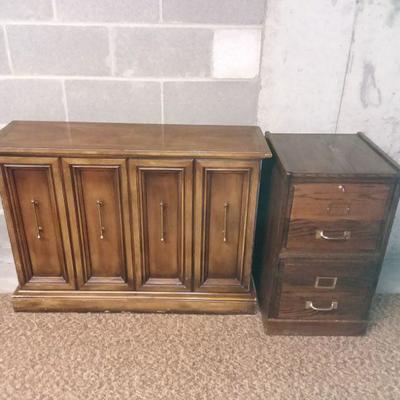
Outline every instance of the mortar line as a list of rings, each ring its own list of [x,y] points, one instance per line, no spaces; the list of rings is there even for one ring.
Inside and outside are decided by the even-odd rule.
[[[73,21],[75,22],[61,21],[15,21],[12,20],[8,21],[2,21],[2,24],[6,25],[25,26],[66,26],[89,27],[109,27],[107,26],[116,27],[149,28],[169,28],[208,29],[262,29],[263,25],[255,24],[244,25],[226,24],[188,23],[132,23],[104,22],[81,22]]]
[[[114,29],[111,27],[109,27],[107,28],[108,32],[109,50],[110,64],[111,76],[115,77],[115,54],[114,37],[114,33],[112,29]]]
[[[114,81],[139,82],[253,82],[259,78],[229,78],[199,77],[157,77],[149,76],[135,77],[113,76],[109,75],[105,76],[59,75],[41,75],[0,75],[0,80],[9,80],[13,79],[20,80],[31,80],[35,79],[40,80],[58,80],[62,79],[69,80]]]
[[[163,6],[162,1],[164,0],[159,0],[159,22],[162,23],[163,21]]]
[[[335,128],[334,133],[336,134],[337,132],[339,121],[343,103],[345,89],[348,75],[350,67],[350,63],[352,56],[352,52],[355,36],[356,23],[358,18],[359,10],[360,12],[359,4],[358,0],[356,0],[356,6],[353,21],[352,29],[350,37],[350,41],[348,49],[346,64],[344,76],[340,95],[338,111],[335,124]]]
[[[6,53],[10,71],[11,74],[14,74],[14,71],[11,56],[10,48],[9,44],[8,33],[5,25],[2,26],[3,30],[5,46]]]
[[[56,0],[52,0],[53,17],[54,21],[57,21],[58,19],[58,17],[56,5]]]
[[[161,122],[163,125],[165,120],[164,111],[164,81],[162,81],[160,82],[161,88],[160,86],[161,103]]]
[[[69,114],[67,98],[66,93],[65,79],[63,79],[61,80],[62,88],[63,101],[64,107],[66,120],[68,123],[69,119]]]

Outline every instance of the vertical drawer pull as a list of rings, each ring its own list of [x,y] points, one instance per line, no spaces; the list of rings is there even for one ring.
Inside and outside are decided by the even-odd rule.
[[[305,306],[306,309],[311,309],[315,311],[319,311],[326,312],[330,311],[335,310],[338,308],[338,302],[336,301],[332,301],[330,306],[325,308],[319,307],[314,306],[312,301],[306,301]]]
[[[162,200],[160,203],[160,241],[163,242],[164,242],[165,238],[164,240],[164,204]]]
[[[32,199],[31,202],[31,203],[33,207],[35,220],[36,226],[36,235],[37,239],[41,239],[41,233],[43,230],[43,229],[40,223],[39,214],[38,216],[39,202],[36,200]]]
[[[226,242],[227,242],[227,215],[229,204],[230,203],[226,202],[224,204],[224,219],[223,236],[223,241]]]
[[[344,231],[342,235],[338,236],[329,236],[325,235],[324,230],[316,230],[316,236],[315,234],[316,239],[321,239],[335,241],[346,241],[350,239],[351,237],[351,231]]]
[[[100,230],[100,239],[103,240],[104,238],[105,226],[104,228],[103,218],[102,209],[104,205],[103,201],[99,200],[97,200],[96,205],[97,203],[98,214]]]

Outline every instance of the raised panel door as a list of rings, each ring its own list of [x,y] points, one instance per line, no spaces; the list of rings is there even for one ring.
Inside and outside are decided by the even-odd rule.
[[[260,162],[244,161],[225,161],[201,160],[196,162],[195,238],[195,289],[201,291],[232,292],[246,292],[250,290],[252,252],[254,236],[255,214],[258,188]]]
[[[141,290],[157,290],[178,291],[191,289],[192,267],[192,250],[191,246],[192,228],[192,160],[135,160],[131,159],[129,163],[132,194],[132,211],[136,243],[136,273]]]
[[[128,290],[134,287],[129,217],[127,176],[125,160],[113,159],[109,160],[89,159],[63,159],[64,171],[71,222],[72,234],[74,241],[74,249],[76,260],[79,289],[98,290]]]
[[[73,289],[75,285],[72,256],[69,244],[69,237],[60,170],[57,158],[51,158],[7,157],[0,160],[2,167],[1,179],[2,183],[2,196],[19,280],[20,288],[25,289],[59,290]]]

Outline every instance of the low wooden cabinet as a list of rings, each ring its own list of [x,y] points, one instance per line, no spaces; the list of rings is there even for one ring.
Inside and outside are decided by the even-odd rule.
[[[251,271],[261,159],[272,156],[259,129],[254,127],[151,125],[139,124],[106,124],[46,122],[12,122],[0,132],[0,187],[20,285],[13,296],[13,308],[18,311],[153,311],[247,313],[255,311],[256,301]]]
[[[299,335],[356,335],[365,333],[368,323],[368,313],[379,275],[390,231],[399,197],[399,166],[363,135],[271,134],[266,136],[274,154],[274,166],[266,169],[267,182],[262,187],[260,203],[264,208],[261,212],[265,218],[260,218],[256,270],[258,292],[266,331],[271,334]]]

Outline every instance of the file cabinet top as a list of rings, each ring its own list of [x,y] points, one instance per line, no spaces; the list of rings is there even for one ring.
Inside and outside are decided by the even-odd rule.
[[[280,163],[287,174],[301,176],[348,176],[393,177],[399,175],[399,165],[394,161],[361,132],[356,134],[267,134],[267,139],[276,158]]]

